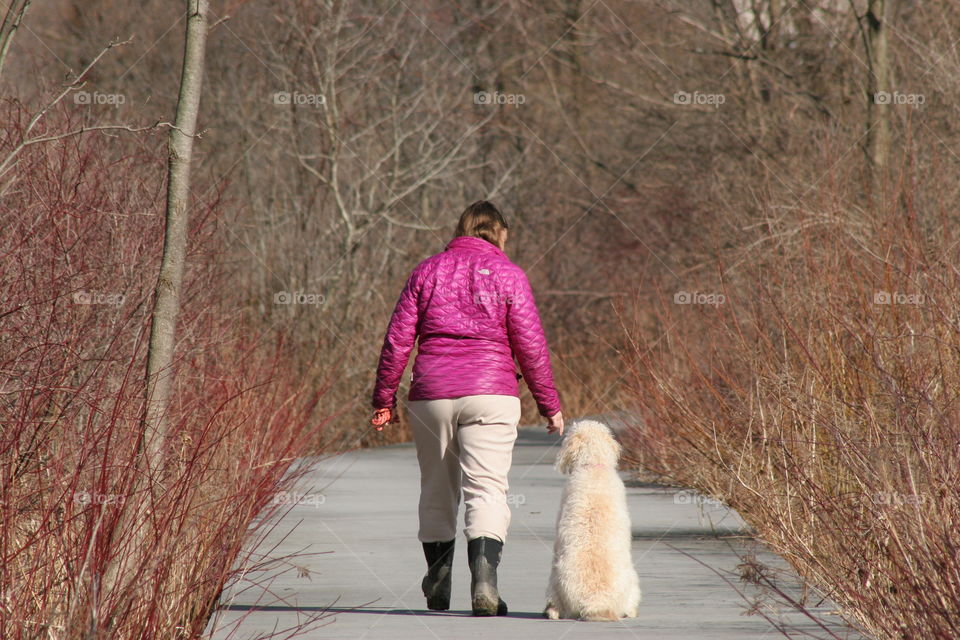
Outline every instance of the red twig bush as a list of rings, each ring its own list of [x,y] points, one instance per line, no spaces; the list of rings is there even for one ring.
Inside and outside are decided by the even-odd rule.
[[[224,207],[217,189],[196,193],[177,347],[176,382],[170,409],[169,465],[156,493],[138,481],[146,348],[153,291],[162,247],[164,167],[161,137],[85,135],[25,148],[14,170],[1,178],[0,283],[0,637],[9,640],[36,638],[197,638],[204,632],[225,583],[256,560],[244,553],[251,522],[277,509],[271,498],[292,479],[285,472],[302,450],[317,400],[285,366],[281,340],[245,330],[219,265]],[[13,147],[27,117],[17,102],[6,102],[0,115],[5,133],[0,156]],[[42,125],[51,131],[72,129],[71,114],[49,114]]]

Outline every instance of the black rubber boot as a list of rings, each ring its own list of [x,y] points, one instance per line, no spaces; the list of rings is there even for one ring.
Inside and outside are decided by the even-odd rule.
[[[429,610],[448,610],[450,601],[454,547],[455,539],[444,542],[426,542],[422,543],[424,554],[429,569],[422,582],[422,588],[424,595],[427,599],[427,605]]]
[[[472,576],[471,581],[471,591],[472,611],[474,616],[506,616],[508,611],[506,603],[499,597],[497,585],[497,568],[501,558],[503,543],[493,538],[482,536],[468,541],[468,560]]]

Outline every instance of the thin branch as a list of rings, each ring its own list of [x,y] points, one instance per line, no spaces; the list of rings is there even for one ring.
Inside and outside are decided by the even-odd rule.
[[[141,127],[133,127],[129,125],[112,124],[108,125],[83,126],[72,131],[53,135],[41,136],[21,141],[0,165],[0,176],[4,175],[15,165],[14,161],[21,151],[27,147],[37,144],[55,141],[84,134],[93,131],[124,131],[136,133],[167,127],[180,131],[173,123],[159,121],[152,125]],[[194,137],[200,137],[202,133],[196,133]]]

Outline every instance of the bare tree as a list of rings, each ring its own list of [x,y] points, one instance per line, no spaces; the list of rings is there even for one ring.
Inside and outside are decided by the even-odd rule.
[[[339,402],[353,402],[370,381],[370,362],[376,360],[376,334],[382,334],[386,309],[416,261],[443,248],[466,199],[490,195],[476,176],[492,163],[478,151],[486,131],[495,127],[501,109],[475,100],[475,86],[487,80],[486,71],[473,61],[459,35],[465,28],[453,16],[421,14],[400,4],[385,12],[378,3],[318,3],[301,0],[286,0],[260,10],[255,24],[238,19],[233,26],[237,58],[246,55],[249,66],[230,65],[215,76],[228,79],[211,98],[231,107],[224,115],[224,127],[239,132],[244,156],[243,208],[230,232],[239,259],[249,262],[239,274],[260,318],[269,326],[284,327],[297,343],[300,356],[317,350],[336,364],[344,393]],[[315,304],[296,304],[296,293],[306,294]],[[238,161],[235,154],[226,156],[225,172]],[[239,99],[232,86],[241,81],[246,91]]]
[[[156,295],[151,326],[147,370],[147,401],[144,425],[143,439],[151,468],[158,468],[162,463],[166,429],[166,411],[169,399],[180,293],[184,269],[189,210],[191,158],[200,102],[208,24],[208,0],[187,0],[188,17],[175,126],[169,135],[168,179],[165,236],[161,268],[156,287]]]

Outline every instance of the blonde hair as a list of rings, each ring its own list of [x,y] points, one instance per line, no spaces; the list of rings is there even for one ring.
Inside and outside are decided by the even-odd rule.
[[[454,236],[469,236],[481,238],[502,249],[500,242],[502,230],[509,228],[500,211],[490,201],[482,200],[469,205],[461,215]]]

